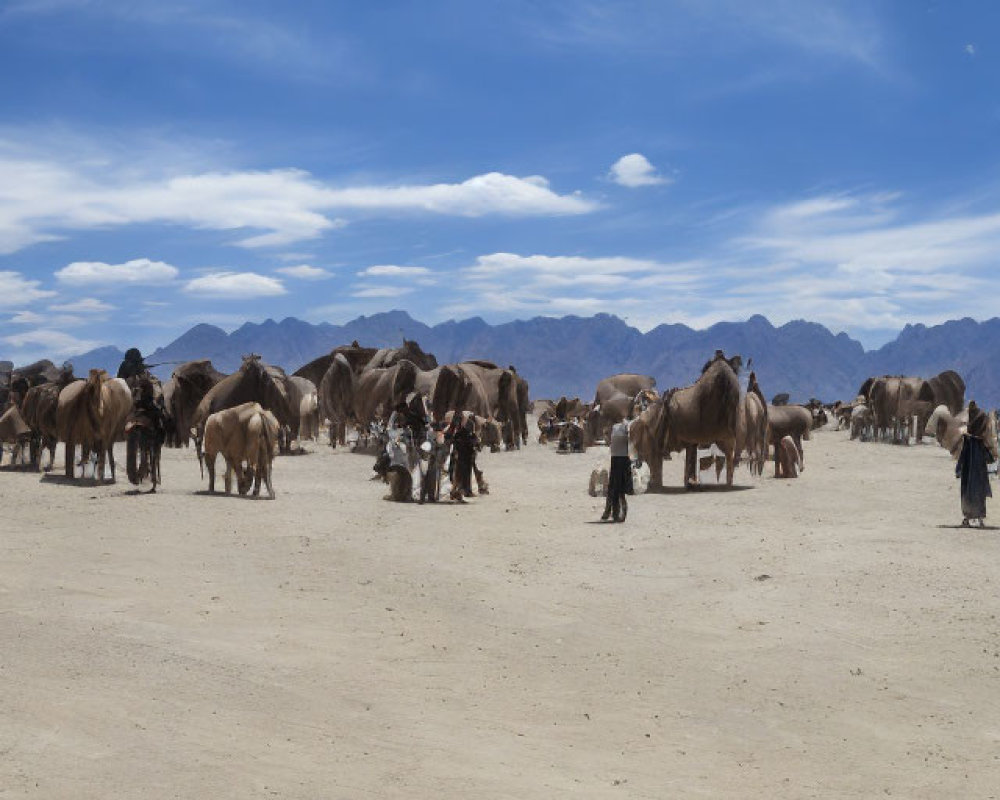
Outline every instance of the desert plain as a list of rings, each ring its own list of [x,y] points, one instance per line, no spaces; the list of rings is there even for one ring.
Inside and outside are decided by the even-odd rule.
[[[113,798],[991,798],[1000,793],[1000,531],[960,529],[958,487],[949,455],[934,444],[907,447],[851,442],[845,432],[821,430],[808,443],[801,478],[783,481],[738,470],[735,489],[680,490],[682,460],[665,463],[666,492],[633,497],[625,524],[597,523],[604,501],[586,494],[590,470],[608,460],[606,448],[565,456],[533,442],[520,451],[480,456],[492,493],[463,506],[389,503],[384,485],[369,480],[373,458],[313,444],[308,455],[275,459],[273,501],[206,495],[193,450],[163,450],[164,484],[156,495],[136,494],[121,474],[118,484],[98,485],[3,469],[0,478],[0,797]]]

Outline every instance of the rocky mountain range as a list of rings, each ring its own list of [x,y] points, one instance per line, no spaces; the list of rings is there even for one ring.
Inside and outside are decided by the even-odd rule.
[[[636,372],[654,375],[660,388],[690,384],[717,348],[750,359],[767,396],[788,391],[793,401],[849,399],[868,375],[903,374],[929,376],[946,369],[956,369],[968,382],[967,396],[991,407],[1000,406],[1000,318],[979,322],[965,318],[934,326],[909,325],[891,342],[871,352],[844,333],[834,334],[820,324],[796,320],[777,327],[759,314],[744,322],[722,322],[700,331],[679,324],[661,325],[643,334],[613,315],[542,317],[491,326],[479,317],[429,326],[398,310],[358,318],[343,325],[311,324],[294,318],[245,324],[231,333],[207,324],[196,325],[174,341],[146,356],[163,378],[169,376],[175,362],[208,357],[222,372],[236,370],[244,353],[254,353],[291,371],[337,346],[356,340],[367,346],[397,346],[405,338],[415,340],[443,364],[475,357],[515,365],[531,384],[533,397],[579,396],[590,400],[599,379],[618,372]],[[94,366],[116,371],[123,354],[118,347],[104,347],[72,358],[77,375]]]

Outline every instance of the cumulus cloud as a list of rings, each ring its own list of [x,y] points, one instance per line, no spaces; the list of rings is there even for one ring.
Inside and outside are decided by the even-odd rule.
[[[30,245],[60,237],[65,231],[151,223],[185,225],[192,228],[222,231],[258,231],[233,243],[250,248],[279,246],[316,238],[348,223],[330,212],[351,211],[367,214],[425,213],[470,217],[490,215],[539,216],[582,214],[595,210],[599,205],[579,194],[559,194],[540,176],[518,177],[495,172],[475,176],[461,182],[424,185],[373,185],[346,187],[321,181],[300,169],[216,172],[143,179],[105,164],[100,174],[89,175],[78,165],[67,166],[53,159],[4,154],[0,148],[0,241],[0,253],[11,253]]]
[[[422,267],[387,265],[376,265],[357,272],[357,275],[363,277],[386,277],[412,278],[428,276],[432,274],[430,269]]]
[[[69,285],[102,285],[106,286],[125,285],[160,285],[172,282],[177,276],[179,272],[177,268],[167,263],[143,258],[128,261],[122,264],[109,264],[102,262],[73,262],[55,273],[57,280],[61,283]]]
[[[638,153],[632,153],[622,157],[612,165],[609,176],[617,184],[630,188],[671,183],[669,179],[657,174],[655,168],[646,157]]]
[[[79,300],[67,303],[55,304],[48,306],[49,310],[53,311],[78,314],[83,313],[89,314],[96,313],[103,313],[114,310],[115,306],[95,298],[87,297]]]
[[[40,289],[40,281],[24,278],[20,273],[13,271],[0,271],[0,308],[18,308],[39,300],[54,296],[56,292]]]
[[[332,277],[333,273],[325,269],[306,264],[278,268],[276,271],[282,274],[295,278],[306,280],[319,280]]]
[[[184,288],[185,293],[212,298],[229,299],[245,299],[274,296],[286,294],[286,289],[279,279],[250,272],[223,271],[210,274],[188,281]]]

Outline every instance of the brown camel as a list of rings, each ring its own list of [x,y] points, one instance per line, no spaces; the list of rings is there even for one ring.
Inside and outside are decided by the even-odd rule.
[[[117,378],[110,378],[104,370],[91,369],[88,379],[74,381],[60,391],[56,413],[57,428],[60,438],[65,444],[65,474],[69,479],[74,477],[75,446],[80,443],[83,457],[92,450],[96,451],[98,460],[95,476],[103,480],[106,459],[110,461],[111,481],[115,481],[115,466],[113,445],[122,435],[126,418],[132,407],[132,395],[125,381]]]

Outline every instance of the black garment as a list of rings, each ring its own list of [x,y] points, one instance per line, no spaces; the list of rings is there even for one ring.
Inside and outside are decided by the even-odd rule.
[[[634,493],[631,463],[629,456],[612,456],[608,480],[606,505],[604,519],[611,513],[616,521],[623,520],[627,511],[627,503],[625,496]]]
[[[955,469],[956,477],[961,477],[961,502],[963,515],[967,519],[984,519],[986,515],[986,497],[992,496],[987,469],[987,465],[993,460],[982,439],[966,434],[963,438],[963,444]]]
[[[476,445],[476,439],[473,433],[462,426],[455,433],[453,439],[454,456],[452,467],[453,471],[452,482],[453,487],[458,490],[465,496],[472,496],[472,488],[471,484]]]
[[[136,348],[130,348],[126,353],[124,358],[118,370],[117,377],[127,381],[142,374],[147,369],[140,351]]]

